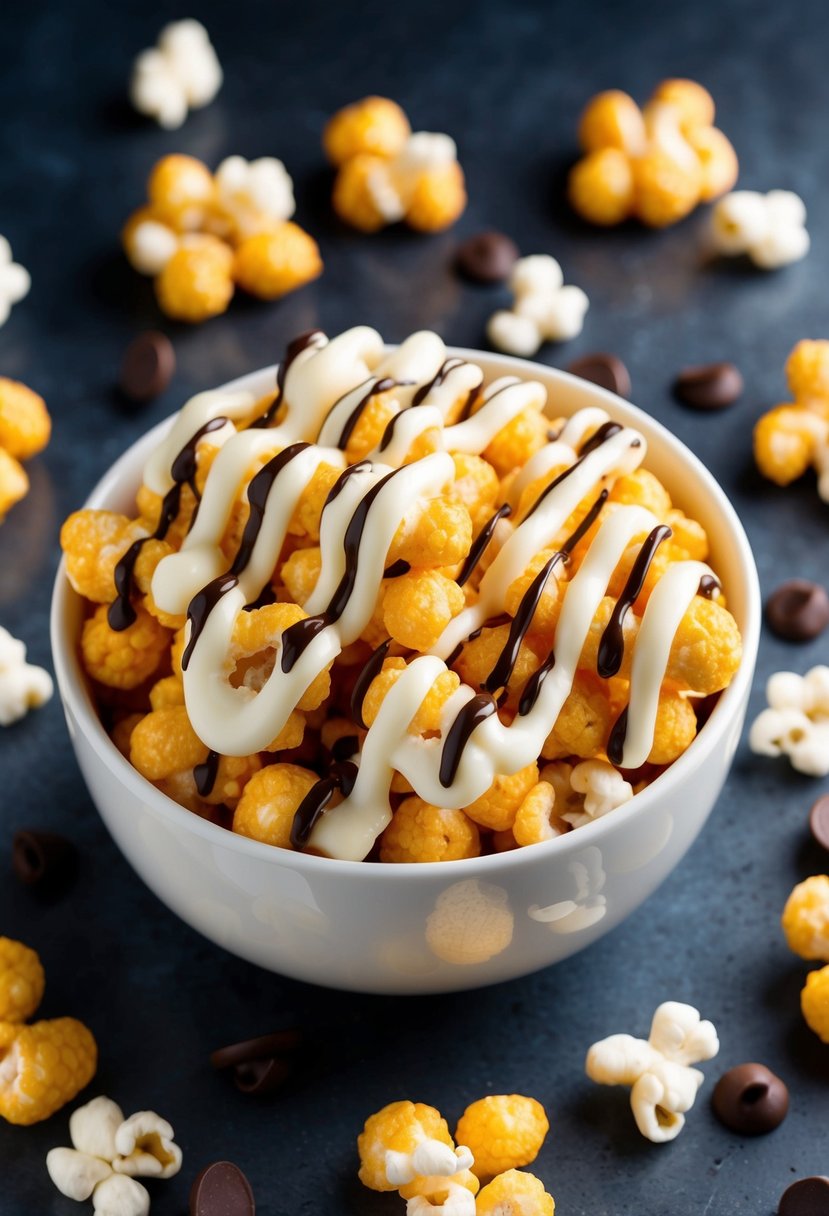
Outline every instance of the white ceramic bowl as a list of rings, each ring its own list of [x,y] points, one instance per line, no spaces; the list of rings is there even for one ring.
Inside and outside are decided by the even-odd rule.
[[[705,823],[724,782],[742,728],[758,644],[760,617],[759,585],[749,543],[736,514],[713,477],[680,442],[645,413],[591,384],[548,367],[475,351],[450,351],[481,364],[489,380],[506,373],[540,380],[548,389],[552,413],[565,414],[596,404],[647,436],[647,466],[665,483],[677,505],[702,522],[711,540],[713,562],[743,634],[744,656],[738,673],[694,743],[676,763],[629,803],[597,821],[550,842],[504,854],[447,863],[392,865],[350,863],[283,851],[227,832],[180,807],[142,778],[112,745],[96,714],[76,655],[83,607],[60,566],[54,590],[51,625],[55,670],[74,749],[94,802],[121,851],[156,895],[191,926],[237,955],[291,977],[337,988],[386,993],[424,993],[472,988],[520,976],[565,958],[611,930],[656,889],[687,851]],[[129,449],[94,489],[86,506],[130,512],[146,458],[170,422],[161,423]],[[275,381],[273,367],[233,382],[263,395]]]

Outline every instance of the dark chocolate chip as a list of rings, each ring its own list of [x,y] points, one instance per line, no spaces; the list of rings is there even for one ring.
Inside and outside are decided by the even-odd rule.
[[[240,1092],[255,1096],[260,1096],[274,1092],[283,1087],[293,1072],[293,1066],[290,1059],[282,1057],[273,1057],[238,1064],[234,1069],[234,1083]]]
[[[781,1124],[788,1113],[789,1101],[788,1089],[783,1081],[762,1064],[748,1063],[733,1067],[720,1078],[713,1092],[712,1103],[715,1114],[725,1126],[741,1135],[759,1135],[771,1132]]]
[[[12,845],[12,859],[14,871],[18,879],[27,886],[44,890],[56,891],[66,886],[74,877],[77,866],[77,852],[73,843],[62,835],[28,830],[19,830],[14,835]]]
[[[157,331],[148,331],[139,335],[129,345],[123,356],[120,375],[120,387],[125,396],[135,402],[149,401],[162,393],[169,383],[175,371],[175,354],[171,342],[164,334]]]
[[[210,1057],[211,1065],[218,1070],[234,1067],[254,1061],[267,1060],[277,1056],[289,1055],[297,1051],[302,1044],[303,1038],[301,1030],[290,1028],[227,1046],[213,1052]]]
[[[674,392],[681,402],[693,408],[701,410],[717,410],[732,405],[743,394],[743,377],[737,367],[730,363],[723,362],[707,365],[687,367],[681,370],[674,384]]]
[[[570,373],[610,391],[623,398],[631,398],[631,382],[629,373],[623,362],[616,356],[609,353],[598,352],[585,355],[571,362],[565,369]]]
[[[190,1216],[255,1216],[255,1201],[251,1187],[244,1173],[234,1163],[222,1161],[213,1163],[202,1170],[196,1178],[191,1188],[189,1200]]]
[[[766,619],[773,632],[779,636],[791,641],[806,641],[816,638],[829,624],[829,595],[822,585],[803,579],[792,579],[780,585],[769,598],[766,604]]]
[[[518,247],[509,237],[496,231],[486,231],[469,238],[459,246],[456,252],[456,267],[463,276],[475,282],[484,283],[498,283],[506,280],[519,256]]]
[[[829,852],[829,793],[817,799],[811,808],[809,820],[811,833],[814,840],[818,845]]]
[[[778,1209],[778,1216],[829,1216],[829,1178],[822,1176],[812,1176],[798,1181],[789,1186],[780,1199]]]

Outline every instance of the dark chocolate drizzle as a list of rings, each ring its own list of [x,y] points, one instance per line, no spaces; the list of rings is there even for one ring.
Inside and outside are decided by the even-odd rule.
[[[360,671],[354,685],[350,701],[350,711],[353,721],[361,728],[367,727],[362,715],[364,699],[372,682],[380,672],[391,645],[392,639],[388,638],[375,649]]]
[[[459,586],[463,587],[469,579],[477,566],[494,535],[498,522],[511,514],[512,508],[508,503],[504,503],[486,522],[473,542],[457,577],[456,581]]]
[[[440,386],[447,378],[450,372],[463,365],[466,361],[459,357],[450,357],[441,366],[433,378],[418,389],[412,399],[412,406],[417,407],[421,405],[435,388]]]
[[[627,705],[619,716],[610,733],[607,749],[608,757],[612,764],[618,767],[622,762],[627,731],[629,709]]]
[[[196,431],[176,456],[171,466],[171,476],[174,483],[162,500],[158,522],[154,532],[133,542],[115,566],[114,575],[116,597],[108,610],[107,617],[110,628],[119,632],[128,628],[136,619],[137,615],[131,601],[134,579],[134,569],[143,546],[150,540],[163,540],[179,514],[183,487],[187,483],[198,500],[198,495],[195,485],[197,447],[201,439],[206,435],[225,426],[229,420],[221,415],[210,420]]]
[[[398,559],[383,571],[383,579],[396,579],[408,573],[411,569],[410,563],[403,559]]]
[[[207,797],[213,790],[217,776],[220,756],[216,751],[211,750],[204,762],[194,766],[193,775],[197,791],[201,797]]]
[[[342,736],[336,740],[331,749],[331,756],[335,762],[341,762],[349,759],[359,751],[359,738],[355,733]]]
[[[370,386],[365,394],[358,402],[349,415],[344,424],[336,444],[337,449],[344,450],[347,446],[352,433],[373,396],[386,391],[403,382],[397,382],[392,378],[387,377],[376,380],[372,379],[368,382]],[[339,401],[332,406],[332,413],[337,407]]]
[[[704,574],[700,580],[698,588],[697,594],[707,599],[712,599],[715,594],[721,590],[721,585],[718,579],[712,574]]]
[[[288,370],[299,354],[309,348],[318,344],[318,339],[325,336],[320,329],[312,329],[294,338],[287,346],[285,355],[277,368],[276,381],[277,393],[273,401],[264,414],[250,424],[250,429],[263,429],[269,427],[282,401],[284,386]]]
[[[624,655],[624,623],[629,611],[641,592],[649,569],[662,542],[672,536],[672,530],[666,525],[659,525],[649,533],[642,545],[631,569],[621,594],[615,604],[599,643],[597,658],[597,674],[602,678],[607,679],[617,674],[621,667]]]
[[[455,779],[466,745],[471,735],[478,725],[497,712],[497,707],[494,698],[486,692],[474,696],[465,704],[456,717],[446,737],[441,754],[439,772],[440,783],[445,788],[449,788]]]
[[[612,421],[607,421],[598,428],[594,434],[581,445],[578,452],[579,457],[582,458],[598,448],[608,440],[623,430],[622,424]]]
[[[315,825],[327,807],[336,791],[340,790],[346,798],[351,794],[359,769],[351,761],[335,762],[329,771],[328,776],[318,781],[309,791],[303,799],[295,813],[289,838],[294,849],[302,849],[306,845]]]
[[[525,716],[531,712],[540,694],[543,683],[556,664],[555,650],[552,649],[542,664],[527,682],[520,698],[518,712],[519,716]]]

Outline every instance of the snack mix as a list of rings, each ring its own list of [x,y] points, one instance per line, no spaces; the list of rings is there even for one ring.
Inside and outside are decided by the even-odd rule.
[[[169,129],[179,128],[186,119],[189,110],[204,107],[214,99],[222,84],[222,70],[206,29],[196,20],[188,19],[169,24],[161,31],[156,47],[143,51],[136,59],[130,84],[130,100],[137,111],[155,119],[160,126]]]
[[[591,1080],[604,1085],[624,1085],[631,1088],[630,1103],[638,1129],[643,1136],[655,1143],[664,1143],[677,1138],[685,1123],[685,1115],[693,1105],[698,1091],[704,1080],[704,1074],[692,1065],[715,1057],[720,1049],[715,1027],[708,1021],[702,1021],[697,1009],[677,1002],[665,1002],[655,1010],[648,1040],[643,1041],[626,1034],[615,1034],[593,1045],[588,1052],[585,1068]]]
[[[42,451],[48,443],[51,433],[51,420],[43,399],[23,383],[0,376],[0,523],[11,508],[29,492],[29,480],[22,463]]]
[[[802,259],[810,249],[810,238],[805,226],[806,216],[805,206],[799,196],[789,191],[773,190],[765,194],[753,191],[735,191],[722,198],[712,210],[711,229],[715,251],[726,256],[747,255],[758,268],[769,270],[776,269]]]
[[[774,757],[786,755],[795,770],[817,778],[829,774],[829,666],[815,666],[804,677],[792,672],[777,672],[767,681],[766,692],[768,706],[754,721],[749,732],[749,746],[754,753]]]
[[[37,953],[22,943],[0,936],[0,1116],[12,1124],[30,1125],[48,1118],[77,1095],[93,1078],[97,1063],[97,1047],[91,1032],[79,1021],[66,1017],[26,1024],[40,1005],[45,985],[44,973]]]
[[[401,221],[421,232],[442,231],[455,223],[465,209],[467,199],[463,172],[458,162],[456,145],[448,135],[428,132],[412,132],[408,118],[398,104],[391,100],[371,95],[342,109],[329,120],[323,135],[323,146],[328,158],[337,171],[333,191],[333,208],[344,222],[364,232],[372,232]]]
[[[510,273],[509,285],[514,297],[513,309],[497,311],[490,319],[486,331],[493,346],[507,353],[527,357],[534,355],[544,341],[563,342],[580,335],[589,302],[583,290],[576,286],[564,285],[560,264],[549,255],[534,255],[518,259]]]
[[[705,88],[692,80],[671,79],[662,82],[642,110],[628,94],[615,89],[595,95],[581,116],[578,137],[585,155],[570,172],[569,195],[572,206],[589,223],[611,227],[633,217],[654,228],[669,226],[684,218],[700,203],[713,201],[731,190],[737,181],[738,163],[734,149],[724,134],[714,127],[715,103]]]
[[[801,340],[793,349],[786,363],[785,371],[793,402],[778,405],[761,417],[754,430],[754,454],[760,472],[778,485],[786,486],[803,476],[811,467],[817,475],[818,494],[824,502],[829,502],[829,339]]]
[[[40,707],[50,699],[53,693],[53,682],[47,670],[26,662],[26,646],[0,625],[0,726],[9,726],[25,717],[29,709]]]
[[[381,1192],[397,1191],[407,1202],[407,1216],[503,1216],[512,1213],[534,1216],[553,1216],[555,1204],[539,1179],[516,1168],[534,1161],[543,1144],[549,1125],[544,1109],[535,1099],[514,1095],[491,1095],[469,1106],[458,1124],[454,1141],[445,1120],[434,1107],[409,1101],[393,1102],[368,1118],[358,1140],[359,1178],[366,1187]],[[470,1145],[455,1142],[467,1137]]]
[[[129,218],[122,232],[123,249],[135,271],[153,277],[157,301],[166,316],[194,324],[225,312],[237,286],[262,300],[274,300],[319,277],[323,268],[317,244],[310,235],[289,219],[295,209],[292,181],[281,161],[269,157],[248,161],[238,155],[225,159],[213,175],[200,160],[175,153],[159,160],[147,181],[148,202]]]
[[[150,1207],[150,1195],[137,1178],[169,1179],[178,1173],[182,1164],[182,1151],[174,1141],[174,1130],[168,1122],[152,1111],[140,1111],[126,1119],[117,1103],[101,1095],[74,1111],[69,1120],[71,1148],[54,1148],[47,1153],[46,1166],[53,1183],[64,1196],[79,1202],[92,1199],[94,1213],[106,1216],[146,1216]]]
[[[546,392],[539,382],[507,376],[486,385],[479,365],[448,356],[440,337],[421,331],[388,353],[377,331],[360,326],[332,339],[314,330],[291,343],[277,375],[277,390],[260,399],[242,390],[201,393],[184,407],[145,467],[134,520],[110,511],[81,510],[65,521],[61,536],[70,583],[88,603],[80,643],[82,661],[113,740],[142,775],[186,808],[256,840],[336,858],[393,862],[448,860],[545,841],[612,809],[651,781],[689,747],[698,730],[694,705],[727,687],[741,660],[740,634],[706,559],[709,544],[702,526],[673,506],[667,490],[645,467],[645,437],[593,407],[566,418],[545,414]]]
[[[13,305],[21,301],[29,293],[31,281],[28,271],[21,265],[13,261],[11,247],[6,237],[0,236],[0,328],[8,320]]]

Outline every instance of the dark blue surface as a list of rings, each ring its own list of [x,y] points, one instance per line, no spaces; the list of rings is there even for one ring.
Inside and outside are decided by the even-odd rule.
[[[827,336],[829,7],[822,3],[552,3],[299,4],[202,1],[191,10],[210,30],[227,76],[218,101],[169,134],[133,116],[123,98],[132,59],[180,9],[168,4],[55,2],[8,6],[0,19],[0,229],[33,277],[33,291],[0,332],[0,374],[21,378],[43,393],[56,421],[52,446],[31,467],[33,492],[0,530],[0,619],[48,665],[47,612],[60,521],[127,444],[194,392],[274,361],[292,335],[317,324],[333,333],[354,323],[376,324],[390,341],[429,325],[452,343],[477,346],[500,291],[462,286],[449,267],[458,237],[489,225],[510,231],[525,252],[551,251],[592,300],[583,337],[540,357],[558,365],[587,350],[614,349],[632,370],[635,402],[657,415],[702,457],[732,497],[749,531],[766,593],[784,576],[826,577],[829,515],[810,481],[781,493],[756,476],[750,456],[750,428],[763,409],[784,397],[783,362],[797,338]],[[398,1096],[433,1102],[452,1120],[478,1095],[514,1090],[535,1094],[549,1109],[553,1129],[535,1169],[555,1195],[560,1216],[772,1215],[780,1192],[795,1176],[828,1171],[826,1129],[829,1052],[801,1023],[797,998],[806,967],[785,949],[777,919],[792,883],[828,863],[807,841],[806,809],[825,787],[742,751],[705,835],[657,896],[608,939],[547,973],[482,993],[427,999],[386,999],[332,994],[284,981],[227,956],[184,927],[149,894],[118,854],[93,809],[75,765],[57,701],[0,736],[0,930],[40,949],[49,977],[43,1015],[77,1014],[96,1031],[102,1051],[96,1086],[129,1109],[153,1106],[173,1122],[186,1157],[181,1177],[153,1188],[153,1213],[183,1213],[190,1180],[205,1162],[227,1156],[246,1169],[265,1215],[400,1213],[401,1201],[364,1192],[355,1179],[354,1140],[366,1114]],[[561,190],[581,106],[596,89],[620,85],[644,99],[658,80],[672,74],[696,76],[715,92],[721,125],[737,145],[745,187],[797,189],[807,201],[814,248],[808,260],[775,276],[708,262],[702,252],[705,212],[664,233],[589,230],[566,213]],[[143,198],[144,181],[156,158],[176,150],[216,163],[228,154],[281,156],[296,180],[299,218],[319,239],[327,268],[320,282],[272,307],[237,299],[228,315],[195,330],[169,325],[156,312],[150,285],[133,274],[118,251],[118,227]],[[470,207],[455,231],[428,239],[395,230],[369,239],[344,230],[331,218],[319,135],[333,109],[372,90],[402,101],[416,127],[453,133],[469,180]],[[625,1092],[593,1088],[582,1075],[583,1054],[593,1040],[616,1030],[645,1034],[653,1007],[666,998],[690,1000],[718,1025],[723,1048],[685,1131],[672,1146],[652,1147],[635,1134]],[[324,1043],[317,1075],[295,1093],[262,1105],[242,1098],[206,1065],[211,1048],[299,1019],[316,1029]],[[776,1069],[792,1087],[792,1114],[771,1138],[744,1142],[715,1123],[706,1099],[721,1069],[754,1058]],[[45,1152],[68,1139],[65,1113],[34,1129],[0,1128],[1,1216],[67,1216],[84,1210],[56,1195],[44,1171]],[[66,831],[83,852],[80,878],[69,899],[43,905],[9,878],[10,831],[23,824]],[[164,397],[142,411],[126,411],[112,390],[122,349],[140,328],[161,324],[175,341],[179,372]],[[742,403],[722,416],[696,416],[672,402],[668,388],[680,364],[736,360],[747,381]],[[829,656],[829,640],[795,648],[764,635],[753,712],[761,707],[763,677],[782,666],[802,671]]]

